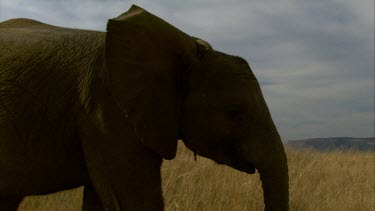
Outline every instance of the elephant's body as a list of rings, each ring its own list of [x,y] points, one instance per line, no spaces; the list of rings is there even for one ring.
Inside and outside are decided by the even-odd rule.
[[[139,7],[133,6],[129,11],[114,19],[109,19],[106,32],[61,28],[26,19],[14,19],[0,23],[0,210],[15,210],[24,196],[50,193],[85,185],[84,193],[83,210],[163,210],[160,168],[163,159],[174,159],[178,140],[182,139],[187,146],[196,153],[244,172],[254,173],[256,167],[261,174],[266,210],[288,210],[288,176],[286,156],[281,141],[264,100],[258,83],[246,61],[238,57],[215,51],[208,43],[188,35]]]
[[[100,76],[101,67],[104,63],[103,55],[105,36],[104,32],[89,31],[56,27],[28,19],[14,19],[0,23],[0,210],[12,210],[24,196],[45,194],[77,187],[85,185],[84,210],[102,209],[101,203],[91,203],[99,199],[93,187],[92,180],[89,175],[88,166],[92,162],[100,162],[100,154],[90,154],[97,149],[84,153],[82,146],[88,151],[87,143],[92,147],[99,147],[95,144],[111,144],[109,143],[94,143],[93,138],[104,134],[100,130],[104,123],[99,115],[93,114],[95,108],[105,106],[110,97],[100,91],[92,95],[93,86],[104,81]],[[131,184],[123,183],[129,187],[127,191],[129,208],[136,210],[162,209],[163,205],[161,196],[160,177],[161,158],[150,154],[149,150],[136,143],[127,144],[128,139],[123,139],[122,156],[128,163],[133,162],[143,155],[148,158],[138,161],[135,169],[126,168],[126,162],[120,163],[125,166],[120,172],[129,173],[129,177],[123,176],[123,180],[129,180]],[[116,196],[109,195],[108,191],[102,199],[102,203],[108,204],[107,209],[129,209],[122,208]],[[116,131],[117,127],[110,127],[113,131],[127,134],[130,140],[134,133],[123,127]],[[109,106],[99,112],[114,112],[115,108]],[[109,148],[110,153],[117,154],[115,149]],[[151,189],[145,195],[141,190],[143,189]],[[108,115],[114,122],[119,118]],[[140,203],[140,201],[147,200],[154,203]],[[100,183],[105,183],[100,178]],[[146,185],[150,187],[138,187]],[[135,157],[132,153],[137,153]]]
[[[83,102],[85,95],[83,84],[92,72],[90,65],[94,60],[99,46],[103,45],[105,33],[67,29],[52,26],[26,19],[13,19],[0,24],[0,153],[0,196],[6,193],[11,195],[20,196],[35,194],[44,194],[88,184],[89,179],[81,147],[78,123],[79,119],[84,112]],[[83,51],[68,51],[68,49],[86,49]],[[80,63],[87,66],[80,67]],[[45,63],[46,59],[51,63]],[[44,65],[49,65],[47,69]]]

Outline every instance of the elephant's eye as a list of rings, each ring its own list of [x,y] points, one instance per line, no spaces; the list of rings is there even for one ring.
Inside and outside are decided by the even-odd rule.
[[[226,118],[230,120],[230,121],[239,122],[237,121],[242,121],[243,117],[243,114],[240,109],[230,108],[232,109],[227,109],[225,112],[225,114]]]

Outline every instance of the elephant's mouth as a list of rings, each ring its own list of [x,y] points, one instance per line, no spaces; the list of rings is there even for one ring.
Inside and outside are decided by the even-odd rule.
[[[227,165],[233,168],[242,172],[244,172],[250,174],[254,174],[256,172],[255,167],[253,164],[247,161],[241,160],[237,160],[229,162],[230,163],[223,162],[213,159],[216,163],[221,164]]]
[[[237,161],[239,162],[235,162],[232,166],[236,169],[240,171],[245,172],[249,174],[254,174],[256,170],[255,171],[255,166],[253,164],[246,161]]]

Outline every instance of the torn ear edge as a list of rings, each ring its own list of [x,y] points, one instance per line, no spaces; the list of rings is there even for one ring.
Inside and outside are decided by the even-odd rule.
[[[214,50],[210,44],[208,42],[196,37],[191,37],[195,40],[196,44],[196,48],[197,50],[196,55],[198,59],[202,59],[207,53],[214,51]]]
[[[199,46],[200,46],[206,49],[207,50],[213,50],[212,46],[206,41],[199,38],[193,37],[191,38],[195,39]]]

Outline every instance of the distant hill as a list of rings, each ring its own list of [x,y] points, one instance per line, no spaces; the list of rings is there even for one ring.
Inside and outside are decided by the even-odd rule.
[[[298,140],[288,141],[286,145],[293,148],[304,149],[313,149],[321,151],[344,150],[370,151],[375,151],[375,137],[365,138],[342,137],[334,137],[330,138],[314,138],[310,139]]]

